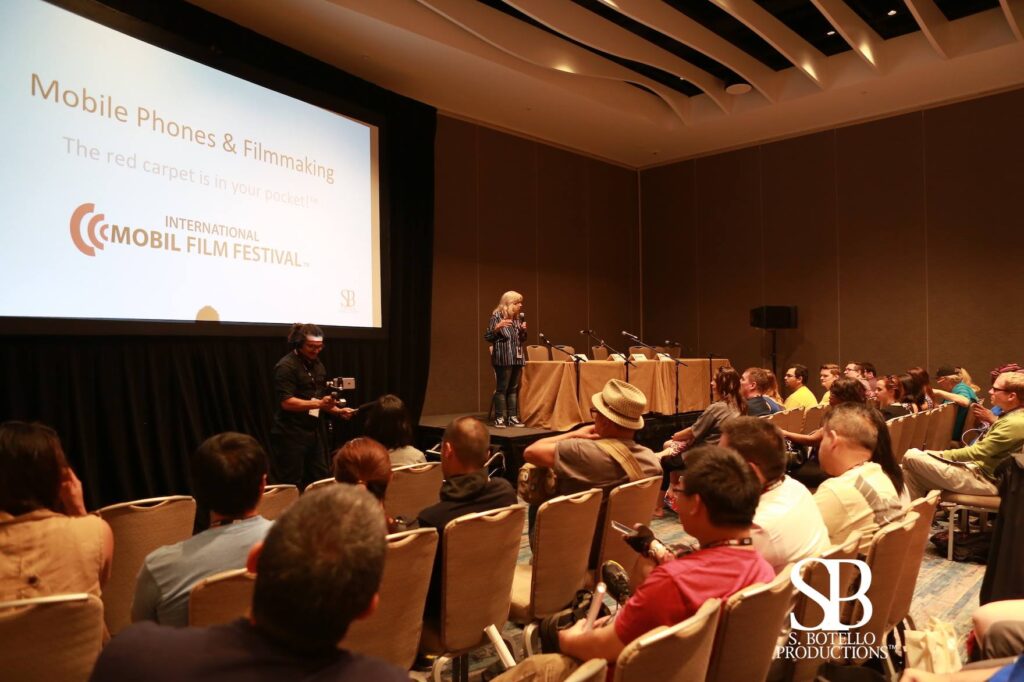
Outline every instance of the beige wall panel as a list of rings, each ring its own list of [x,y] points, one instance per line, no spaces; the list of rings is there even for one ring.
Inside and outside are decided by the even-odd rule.
[[[698,289],[695,184],[695,162],[690,161],[641,172],[642,269],[644,304],[644,335],[657,345],[668,339],[679,342],[690,352],[696,347],[699,308]]]
[[[536,227],[538,297],[530,312],[530,343],[538,343],[538,333],[542,332],[554,343],[573,346],[578,352],[584,352],[588,345],[587,337],[579,335],[579,330],[587,327],[587,240],[588,232],[586,207],[587,161],[583,157],[550,147],[537,144],[537,186],[538,206]]]
[[[927,361],[926,251],[928,242],[924,206],[924,186],[921,114],[912,114],[837,130],[837,164],[839,264],[838,268],[840,340],[838,364],[856,360],[873,361],[881,372],[896,372]]]
[[[611,345],[618,348],[626,345],[620,332],[626,330],[639,335],[642,303],[640,293],[639,268],[639,231],[638,226],[637,175],[633,172],[588,159],[587,164],[588,188],[587,203],[589,231],[589,297],[588,326],[603,334]]]
[[[435,222],[430,374],[424,409],[424,414],[441,414],[476,411],[478,406],[477,391],[482,343],[478,329],[477,244],[476,148],[478,127],[440,116],[437,123],[435,169]]]
[[[698,355],[712,352],[730,359],[738,369],[759,363],[760,331],[749,327],[749,309],[763,303],[762,234],[760,208],[759,148],[752,148],[696,160],[696,186],[698,226],[698,288],[700,299]]]
[[[1016,293],[1020,260],[1024,249],[1024,222],[1021,209],[1024,191],[1024,89],[924,112],[924,128],[927,151],[925,165],[928,195],[927,212],[930,229],[928,247],[929,285],[928,289],[930,373],[941,363],[963,364],[982,387],[990,386],[988,371],[996,365],[1011,361],[1024,364],[1024,311]]]
[[[825,391],[817,382],[818,368],[822,363],[834,361],[838,350],[837,318],[835,160],[834,133],[826,132],[767,145],[762,148],[761,167],[763,190],[765,305],[798,305],[798,329],[777,331],[778,347],[777,372],[780,383],[787,367],[794,363],[802,363],[808,366],[811,377],[808,387],[819,395]],[[761,349],[763,366],[770,368],[770,334],[764,331]]]
[[[479,283],[480,301],[476,317],[477,330],[476,337],[480,347],[486,349],[486,344],[482,337],[490,314],[502,293],[508,290],[519,291],[528,302],[537,298],[536,258],[536,143],[485,128],[479,128],[478,177]],[[494,387],[490,358],[485,350],[480,356],[481,383],[479,391],[481,411],[487,410]]]

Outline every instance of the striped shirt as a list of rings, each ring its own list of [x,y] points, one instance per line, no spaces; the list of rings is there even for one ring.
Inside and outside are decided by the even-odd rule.
[[[496,325],[503,319],[500,313],[493,313],[483,337],[492,345],[492,366],[521,366],[525,364],[525,356],[524,345],[527,335],[527,330],[523,328],[518,318],[512,318],[512,325],[501,329],[495,329]]]

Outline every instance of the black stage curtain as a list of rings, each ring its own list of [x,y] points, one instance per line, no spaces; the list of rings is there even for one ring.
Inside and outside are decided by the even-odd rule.
[[[89,508],[121,501],[189,491],[186,456],[206,437],[229,429],[248,433],[267,444],[273,413],[271,374],[274,363],[286,352],[283,335],[276,337],[0,336],[0,419],[39,420],[58,429],[69,458],[84,486]],[[432,269],[435,110],[339,71],[185,3],[108,1],[103,6],[77,2],[67,3],[94,16],[122,13],[117,21],[143,22],[161,36],[205,47],[225,62],[255,69],[278,81],[293,83],[372,113],[382,129],[380,167],[383,240],[381,257],[391,268],[383,294],[388,335],[386,339],[327,339],[321,356],[330,376],[355,376],[358,388],[347,397],[353,406],[391,391],[403,398],[417,419],[422,407],[428,374]],[[358,424],[339,424],[334,437],[339,442],[358,430]],[[310,282],[310,295],[316,295],[318,282]]]

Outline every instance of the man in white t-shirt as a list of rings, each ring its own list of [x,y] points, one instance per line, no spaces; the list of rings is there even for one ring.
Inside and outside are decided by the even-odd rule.
[[[903,517],[905,509],[901,498],[904,487],[902,472],[892,457],[891,449],[885,454],[875,452],[879,429],[886,426],[879,413],[866,405],[855,403],[845,403],[834,406],[822,423],[823,436],[819,454],[822,469],[833,477],[826,480],[818,487],[814,497],[833,544],[842,544],[853,531],[862,531],[860,551],[865,554],[876,531],[882,526]]]
[[[786,475],[784,443],[779,429],[766,420],[750,417],[738,417],[726,421],[722,427],[723,434],[719,445],[735,450],[748,462],[760,481],[762,489],[751,530],[754,546],[777,573],[788,564],[812,556],[819,555],[830,546],[828,531],[810,493],[804,485]]]

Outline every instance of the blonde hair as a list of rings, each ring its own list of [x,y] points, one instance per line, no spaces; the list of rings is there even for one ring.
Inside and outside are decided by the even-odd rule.
[[[523,302],[523,295],[515,291],[506,291],[501,297],[496,307],[491,314],[499,314],[504,318],[511,318],[509,310],[513,304]]]
[[[1020,402],[1024,403],[1024,372],[1008,372],[1000,375],[1004,380],[1005,391],[1014,393]],[[994,386],[995,381],[992,382]]]
[[[977,393],[981,391],[981,387],[976,384],[973,380],[971,376],[965,368],[961,367],[957,367],[956,369],[962,381],[965,383],[973,390]]]

